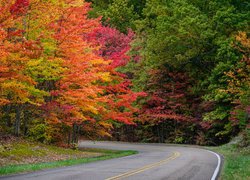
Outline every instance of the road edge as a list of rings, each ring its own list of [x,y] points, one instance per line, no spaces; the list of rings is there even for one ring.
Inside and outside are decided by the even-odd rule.
[[[222,162],[221,157],[220,155],[212,151],[208,150],[205,150],[213,154],[217,157],[218,160],[216,168],[214,171],[213,175],[211,179],[211,180],[215,180],[218,179],[220,172]]]

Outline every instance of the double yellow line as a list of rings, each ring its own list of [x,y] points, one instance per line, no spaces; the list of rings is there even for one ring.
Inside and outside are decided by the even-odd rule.
[[[160,161],[152,164],[147,165],[137,169],[127,172],[123,174],[120,174],[120,175],[108,178],[105,180],[116,180],[131,176],[135,174],[137,174],[145,171],[152,168],[159,166],[168,162],[175,159],[180,156],[180,153],[178,152],[174,152],[173,154],[166,159]]]

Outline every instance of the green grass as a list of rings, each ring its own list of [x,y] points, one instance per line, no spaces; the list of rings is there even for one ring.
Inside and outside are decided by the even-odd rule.
[[[250,179],[250,147],[240,148],[233,144],[227,144],[222,146],[216,147],[209,147],[208,149],[223,155],[224,159],[224,161],[222,170],[220,178],[222,180],[245,180]]]
[[[35,171],[38,170],[52,168],[60,167],[86,163],[102,160],[106,160],[108,159],[121,157],[130,155],[138,153],[135,151],[128,150],[126,151],[116,151],[112,150],[94,149],[84,149],[84,152],[94,152],[101,153],[105,154],[97,157],[83,158],[77,159],[73,159],[57,161],[46,163],[29,164],[17,165],[10,165],[2,167],[0,167],[0,175],[4,175],[16,173],[25,172]]]
[[[77,151],[72,149],[64,148],[53,146],[51,146],[36,142],[32,142],[23,140],[18,140],[20,141],[16,141],[8,143],[4,145],[0,145],[0,157],[8,157],[13,156],[20,159],[20,158],[24,158],[32,156],[41,157],[46,155],[49,153],[58,154],[62,154],[73,155],[82,153],[81,151]]]
[[[5,145],[3,149],[3,146],[1,146],[0,152],[0,156],[3,157],[8,157],[12,156],[16,159],[22,159],[20,158],[31,156],[35,154],[37,156],[43,156],[45,155],[45,151],[43,147],[35,148],[36,146],[35,144],[24,142],[20,143],[14,143]]]

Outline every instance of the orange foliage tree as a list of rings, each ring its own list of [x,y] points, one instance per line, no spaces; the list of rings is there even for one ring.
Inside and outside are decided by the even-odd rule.
[[[92,44],[86,36],[97,28],[101,26],[99,18],[95,19],[90,19],[87,15],[91,5],[80,0],[59,0],[54,1],[24,0],[9,1],[3,0],[0,5],[1,12],[0,15],[0,76],[0,101],[1,115],[9,126],[14,125],[16,135],[20,135],[20,129],[24,128],[25,134],[28,134],[38,140],[45,141],[62,140],[65,133],[67,133],[69,143],[75,143],[78,139],[78,134],[81,129],[84,132],[92,132],[100,136],[109,135],[109,131],[112,127],[112,120],[121,122],[127,124],[133,124],[133,114],[136,110],[132,105],[138,95],[130,90],[130,83],[124,79],[124,76],[116,72],[115,68],[111,65],[113,60],[102,57],[99,54],[95,53],[101,46]],[[14,113],[16,116],[14,124],[10,113]],[[7,124],[1,121],[1,127]]]

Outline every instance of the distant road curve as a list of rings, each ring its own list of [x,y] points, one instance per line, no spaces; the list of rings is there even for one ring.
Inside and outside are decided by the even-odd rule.
[[[35,172],[26,174],[4,177],[0,177],[0,179],[17,180],[116,180],[120,179],[133,180],[217,180],[221,163],[221,159],[219,155],[213,152],[202,149],[191,147],[186,147],[161,144],[148,144],[132,143],[110,142],[103,142],[83,141],[79,143],[80,147],[98,148],[122,150],[137,150],[139,153],[135,155],[102,161],[68,167],[45,170]]]

